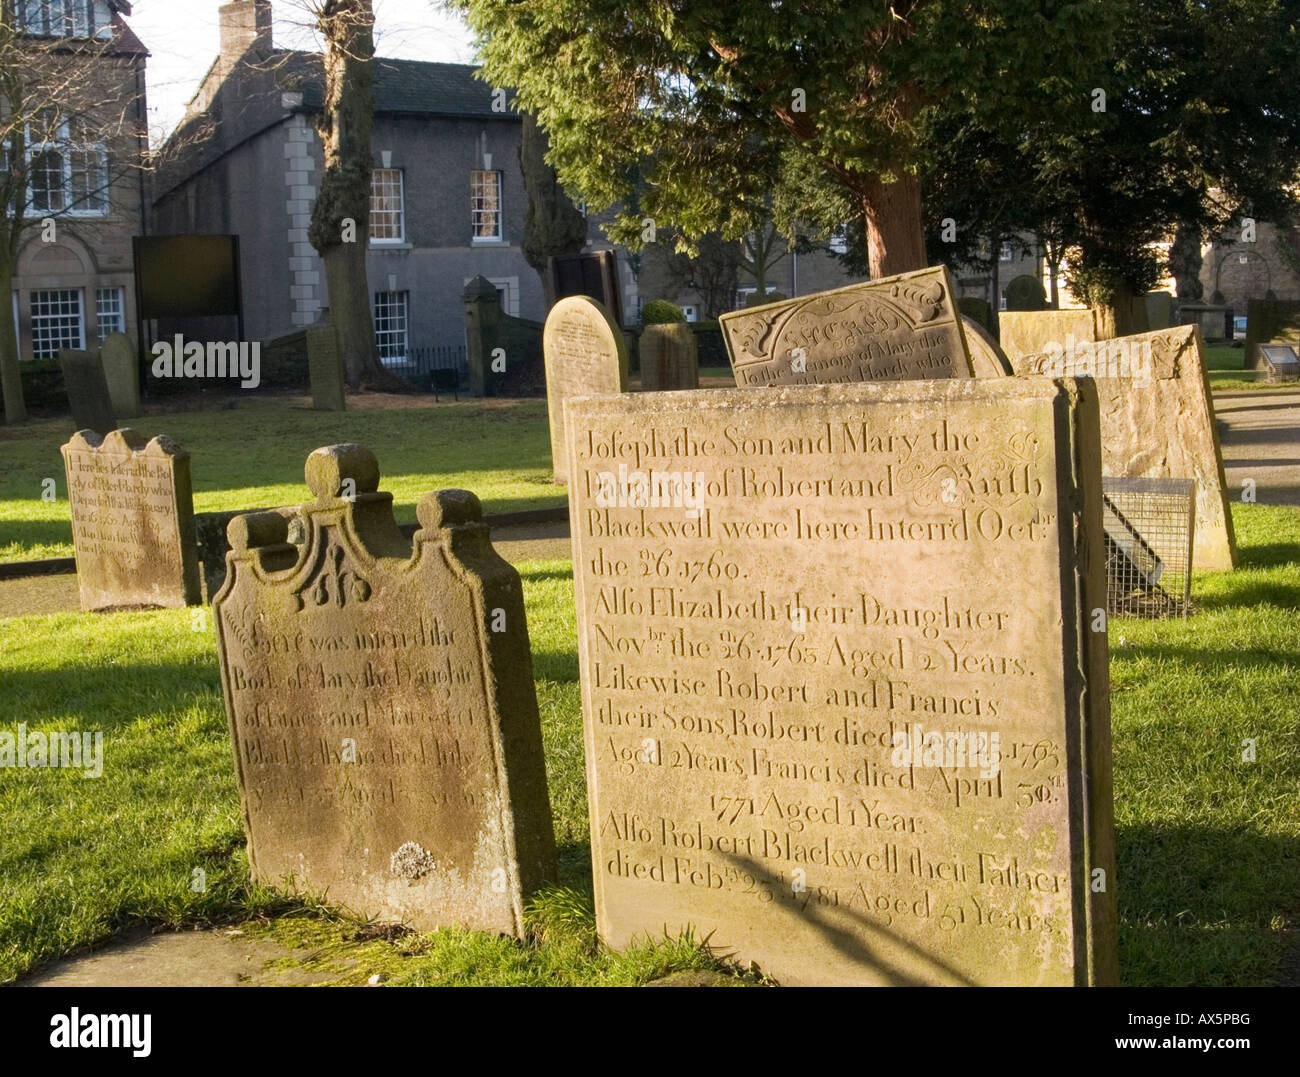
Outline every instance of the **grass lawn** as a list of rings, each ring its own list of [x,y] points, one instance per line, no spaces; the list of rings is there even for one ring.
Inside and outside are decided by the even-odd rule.
[[[0,982],[142,919],[173,925],[235,919],[249,930],[299,944],[310,967],[336,968],[343,983],[380,971],[394,984],[508,984],[641,983],[670,971],[715,964],[687,938],[614,955],[596,945],[593,922],[571,571],[568,562],[530,562],[522,566],[561,866],[560,886],[537,899],[526,944],[457,930],[357,943],[357,927],[309,903],[287,904],[249,884],[211,630],[194,631],[188,610],[99,616],[67,614],[0,621],[0,676],[6,703],[5,729],[25,720],[32,729],[104,731],[106,770],[99,780],[53,770],[0,770]],[[1283,954],[1295,947],[1300,882],[1300,510],[1234,504],[1244,566],[1234,574],[1198,576],[1195,591],[1200,611],[1185,621],[1111,620],[1111,640],[1121,974],[1128,985],[1237,985],[1274,983]],[[1255,742],[1256,761],[1242,762],[1243,740]],[[206,891],[193,890],[196,868],[205,872]]]
[[[1225,345],[1207,346],[1205,350],[1207,368],[1212,389],[1258,389],[1262,390],[1285,389],[1295,390],[1295,384],[1267,383],[1256,371],[1244,369],[1245,355],[1244,347],[1233,347]]]
[[[323,445],[353,440],[373,450],[379,458],[383,488],[394,494],[399,522],[413,522],[415,501],[430,488],[469,487],[479,495],[488,513],[564,504],[566,493],[553,484],[545,401],[443,403],[394,409],[317,412],[294,406],[288,397],[242,397],[233,410],[155,414],[128,421],[128,425],[145,435],[167,434],[190,451],[195,512],[290,505],[308,498],[302,477],[306,454]],[[65,475],[59,448],[73,432],[70,418],[0,428],[0,562],[73,555]],[[43,480],[54,478],[59,499],[50,504],[42,500]]]

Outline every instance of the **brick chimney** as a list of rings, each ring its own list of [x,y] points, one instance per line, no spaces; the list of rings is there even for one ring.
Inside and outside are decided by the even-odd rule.
[[[272,5],[270,0],[235,0],[219,7],[220,40],[220,56],[225,65],[231,65],[248,51],[256,47],[260,51],[269,51],[272,46]]]

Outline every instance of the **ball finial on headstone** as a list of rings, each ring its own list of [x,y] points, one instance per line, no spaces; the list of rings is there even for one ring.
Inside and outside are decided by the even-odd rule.
[[[426,530],[434,530],[466,523],[479,522],[482,518],[482,506],[478,497],[472,492],[459,489],[445,489],[426,494],[417,505],[417,517],[422,528]]]
[[[322,500],[331,500],[341,496],[376,492],[379,485],[379,469],[377,459],[370,450],[357,444],[347,443],[318,448],[309,454],[305,465],[305,480],[312,493]],[[344,490],[345,480],[352,480],[352,488]]]

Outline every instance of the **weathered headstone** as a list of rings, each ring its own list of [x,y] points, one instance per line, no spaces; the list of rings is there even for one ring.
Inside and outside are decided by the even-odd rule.
[[[1245,341],[1245,363],[1247,368],[1258,369],[1263,366],[1263,358],[1259,351],[1259,345],[1271,342],[1300,345],[1300,301],[1253,299],[1247,303],[1247,329]]]
[[[320,410],[341,411],[346,409],[346,388],[344,366],[336,328],[329,323],[313,326],[305,331],[308,358],[310,387],[313,400],[313,409]]]
[[[148,439],[128,428],[109,432],[103,437],[91,430],[80,430],[61,449],[66,471],[81,609],[88,610],[141,607],[181,607],[200,603],[199,571],[193,518],[190,455],[167,436]]]
[[[1090,382],[1006,378],[608,397],[571,403],[568,424],[580,663],[598,932],[611,946],[693,925],[697,936],[790,984],[1111,984],[1117,979],[1106,633],[1097,402]]]
[[[92,430],[105,434],[119,425],[113,410],[108,382],[98,355],[85,351],[63,350],[59,352],[60,366],[73,420],[79,430]]]
[[[1096,379],[1101,400],[1102,474],[1115,477],[1194,478],[1196,497],[1193,561],[1195,568],[1224,571],[1235,567],[1235,539],[1201,336],[1197,326],[1185,325],[1162,331],[1049,349],[1035,355],[1010,357],[1016,374],[1045,374],[1055,377],[1087,376]]]
[[[1010,311],[1022,312],[1027,311],[1042,311],[1047,309],[1047,297],[1042,282],[1036,277],[1025,274],[1016,277],[1009,281],[1005,289],[1006,309]]]
[[[544,325],[543,343],[554,482],[567,483],[564,431],[564,403],[571,397],[628,392],[628,356],[626,340],[621,329],[601,303],[585,296],[575,295],[559,300],[551,310]]]
[[[999,340],[1002,351],[1013,362],[1019,356],[1038,354],[1051,346],[1068,347],[1075,343],[1097,341],[1097,327],[1092,309],[1070,309],[1066,310],[1021,311],[1002,311],[999,316]]]
[[[1148,331],[1156,331],[1171,328],[1175,325],[1175,303],[1174,298],[1168,291],[1147,292],[1141,299],[1145,307],[1146,324]]]
[[[108,388],[112,409],[118,420],[135,417],[141,415],[137,351],[131,339],[123,333],[112,333],[106,336],[100,347],[100,357]]]
[[[1010,363],[997,342],[977,321],[963,314],[966,341],[970,354],[973,372],[976,378],[1002,377],[1010,375],[1012,370]]]
[[[643,391],[690,390],[699,388],[698,346],[694,332],[687,323],[647,324],[642,331],[639,343],[641,384]]]
[[[719,320],[738,387],[923,379],[971,378],[970,358],[948,270],[941,266],[721,315]]]
[[[315,893],[370,918],[401,921],[422,930],[451,925],[521,936],[524,905],[535,890],[556,878],[555,850],[520,576],[493,550],[477,497],[455,489],[426,494],[416,509],[421,528],[405,540],[394,521],[391,494],[378,492],[379,470],[374,455],[357,445],[339,445],[317,450],[307,458],[306,479],[315,499],[298,509],[243,515],[231,521],[227,577],[213,603],[222,683],[233,742],[252,872],[257,881]]]
[[[1300,380],[1300,359],[1295,348],[1287,344],[1271,343],[1259,345],[1259,349],[1263,362],[1267,382],[1284,382]]]

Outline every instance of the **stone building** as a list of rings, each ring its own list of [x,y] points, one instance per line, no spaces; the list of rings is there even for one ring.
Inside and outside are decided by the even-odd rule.
[[[25,360],[55,358],[60,349],[92,348],[110,332],[135,332],[132,237],[148,229],[146,162],[148,148],[145,74],[148,51],[123,20],[132,7],[122,0],[43,0],[15,4],[16,23],[36,63],[63,88],[54,93],[40,88],[52,78],[36,75],[29,85],[33,117],[28,124],[26,238],[15,261],[11,295],[20,355]],[[48,108],[42,108],[41,93],[49,93]]]
[[[524,187],[518,160],[522,118],[507,107],[506,95],[475,78],[471,66],[376,58],[375,65],[374,166],[367,265],[380,358],[400,363],[412,348],[462,346],[465,339],[461,292],[466,282],[480,274],[496,284],[506,313],[539,320],[545,315],[542,280],[523,258]],[[323,83],[320,55],[273,47],[271,4],[265,0],[241,0],[221,6],[221,50],[190,104],[186,118],[170,141],[155,184],[154,229],[157,234],[237,234],[240,238],[246,335],[252,340],[268,340],[316,322],[328,305],[324,268],[307,235],[323,161],[314,123],[322,105]]]

